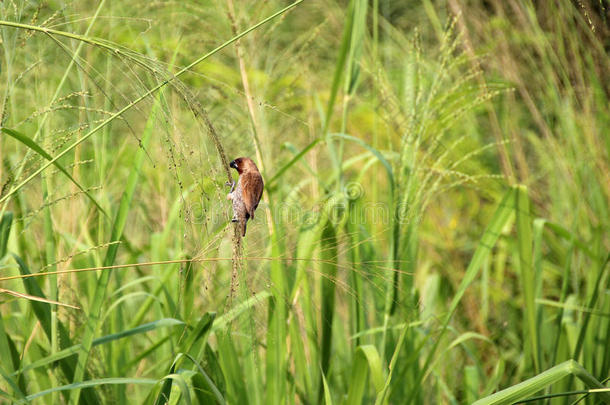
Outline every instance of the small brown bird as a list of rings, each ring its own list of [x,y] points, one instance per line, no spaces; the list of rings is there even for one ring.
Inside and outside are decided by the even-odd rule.
[[[240,157],[230,162],[230,167],[236,169],[239,174],[237,186],[234,181],[231,185],[231,191],[227,196],[227,200],[232,200],[234,215],[231,222],[240,222],[243,237],[246,233],[246,223],[248,219],[253,219],[255,211],[260,201],[263,191],[264,183],[261,175],[256,165],[250,158],[244,157]]]

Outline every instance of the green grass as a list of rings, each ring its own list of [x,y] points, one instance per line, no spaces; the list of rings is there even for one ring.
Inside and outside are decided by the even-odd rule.
[[[605,2],[560,2],[553,6],[518,0],[392,2],[388,1],[204,2],[26,2],[11,0],[0,5],[0,403],[413,404],[610,403],[610,301],[609,296],[610,208],[610,127],[607,37],[610,30]],[[240,155],[255,158],[266,182],[263,200],[243,240],[233,226],[225,182],[233,177],[227,163]]]

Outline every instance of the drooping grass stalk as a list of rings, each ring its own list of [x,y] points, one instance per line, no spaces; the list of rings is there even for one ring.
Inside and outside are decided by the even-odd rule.
[[[103,121],[93,129],[88,132],[57,155],[49,162],[43,165],[33,173],[12,189],[0,199],[0,203],[5,202],[31,180],[37,176],[49,166],[72,150],[99,130],[136,105],[140,102],[175,80],[180,76],[191,69],[195,66],[247,34],[301,3],[304,0],[298,0],[288,6],[247,29],[238,35],[228,40],[219,46],[194,61],[170,77],[163,80],[158,84]],[[43,32],[49,34],[63,36],[81,41],[113,51],[118,54],[122,54],[119,49],[88,37],[40,27],[6,21],[0,21],[0,25]]]

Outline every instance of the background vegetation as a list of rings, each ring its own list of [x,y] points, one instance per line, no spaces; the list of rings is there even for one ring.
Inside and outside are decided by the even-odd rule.
[[[548,2],[433,0],[406,2],[379,0],[266,2],[201,1],[4,1],[0,2],[0,125],[0,213],[0,403],[207,403],[252,404],[385,403],[400,404],[507,403],[538,396],[537,403],[609,403],[607,384],[610,367],[609,212],[610,202],[609,24],[607,2],[594,0]],[[229,178],[227,161],[240,156],[252,156],[262,171],[267,189],[245,239],[235,238],[225,183]]]

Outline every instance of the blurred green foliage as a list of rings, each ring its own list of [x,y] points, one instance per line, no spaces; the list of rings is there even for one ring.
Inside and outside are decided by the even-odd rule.
[[[585,404],[608,401],[607,392],[589,392],[607,385],[610,367],[610,296],[608,287],[610,239],[610,77],[608,5],[603,1],[585,0],[563,2],[430,0],[415,3],[380,0],[265,2],[202,1],[46,2],[7,0],[0,3],[0,160],[0,398],[6,403],[200,403],[259,404],[378,403],[405,404],[510,403],[536,396],[538,403],[583,399]],[[234,237],[225,162],[243,155],[257,160],[267,188],[245,240]]]

